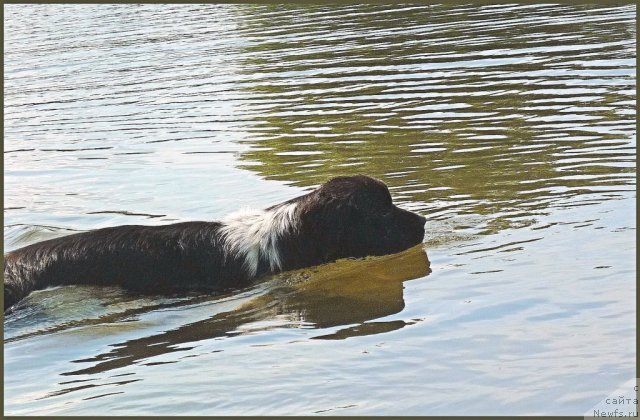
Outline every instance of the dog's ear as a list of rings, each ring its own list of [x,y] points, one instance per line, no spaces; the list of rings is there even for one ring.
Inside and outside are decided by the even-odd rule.
[[[368,212],[383,213],[392,207],[392,200],[387,188],[383,183],[382,186],[377,186],[374,188],[361,188],[354,191],[352,197],[353,204],[358,208]]]
[[[338,200],[361,209],[370,209],[374,211],[378,211],[391,205],[391,197],[387,187],[383,182],[365,175],[357,175],[355,176],[344,176],[336,177],[323,184],[318,191],[319,195],[328,201]]]

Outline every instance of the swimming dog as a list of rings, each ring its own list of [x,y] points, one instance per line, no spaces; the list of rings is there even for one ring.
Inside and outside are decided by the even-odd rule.
[[[395,206],[387,187],[383,182],[364,175],[335,177],[309,193],[263,210],[240,210],[217,222],[185,222],[159,226],[128,225],[98,229],[40,242],[9,252],[4,259],[4,307],[5,311],[34,291],[51,286],[77,284],[119,286],[134,291],[158,294],[201,290],[216,291],[240,287],[259,277],[280,272],[322,264],[344,258],[355,258],[396,253],[423,242],[426,219],[422,216]]]

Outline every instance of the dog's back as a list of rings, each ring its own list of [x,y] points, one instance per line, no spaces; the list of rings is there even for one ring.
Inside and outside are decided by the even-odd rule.
[[[224,288],[232,279],[234,284],[242,283],[244,275],[242,270],[233,268],[239,264],[222,264],[225,257],[220,246],[219,223],[197,222],[188,222],[162,226],[142,226],[130,225],[106,228],[71,235],[34,244],[6,254],[4,264],[4,308],[7,309],[34,290],[50,286],[69,284],[115,285],[142,292],[163,293],[202,288],[212,290]]]

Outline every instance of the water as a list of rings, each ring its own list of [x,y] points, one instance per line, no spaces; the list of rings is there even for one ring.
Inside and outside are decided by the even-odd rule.
[[[635,6],[501,6],[361,5],[356,6],[194,5],[5,5],[4,251],[72,232],[120,224],[159,224],[190,220],[214,220],[244,205],[263,207],[300,195],[334,175],[364,173],[385,180],[399,206],[428,216],[425,244],[394,256],[342,262],[276,276],[233,294],[185,298],[139,297],[111,288],[65,287],[36,292],[4,322],[5,414],[210,414],[418,414],[583,414],[635,374],[635,226],[636,79]]]

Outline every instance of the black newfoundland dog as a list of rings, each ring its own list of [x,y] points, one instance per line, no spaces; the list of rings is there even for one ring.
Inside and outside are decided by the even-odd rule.
[[[260,276],[321,264],[343,258],[391,254],[415,246],[423,240],[426,218],[394,206],[387,186],[380,181],[363,175],[333,178],[312,192],[263,210],[241,210],[218,222],[187,222],[161,226],[127,225],[94,230],[36,243],[6,254],[4,261],[4,307],[5,311],[33,291],[51,286],[77,284],[120,286],[130,290],[151,293],[171,293],[198,290],[220,290],[239,287]]]

